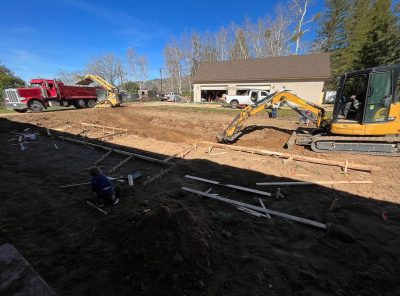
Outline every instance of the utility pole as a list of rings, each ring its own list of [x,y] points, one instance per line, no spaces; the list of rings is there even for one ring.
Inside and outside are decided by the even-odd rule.
[[[160,85],[161,93],[163,93],[163,81],[162,72],[162,68],[160,68],[160,76],[161,80],[160,81]]]

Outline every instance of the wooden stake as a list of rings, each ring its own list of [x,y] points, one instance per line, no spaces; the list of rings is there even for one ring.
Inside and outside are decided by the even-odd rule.
[[[290,163],[293,159],[293,155],[292,155],[288,158],[283,160],[283,163],[286,164]]]
[[[105,215],[109,214],[108,213],[102,209],[96,206],[96,205],[89,201],[86,201],[87,203],[88,204],[96,209],[100,212],[104,214]]]
[[[276,192],[276,198],[284,198],[284,196],[281,192],[281,188],[278,187],[278,188]]]
[[[290,220],[309,225],[322,229],[327,230],[326,224],[306,219],[291,215],[280,212],[274,211],[269,209],[265,209],[261,207],[259,207],[241,202],[235,200],[209,194],[196,190],[184,187],[180,188],[184,191],[193,193],[195,194],[204,196],[227,203],[237,206],[247,208],[259,212],[266,213],[284,218]]]
[[[232,145],[228,145],[208,142],[206,141],[201,141],[199,142],[208,145],[212,145],[215,147],[223,148],[237,151],[242,152],[252,153],[257,154],[272,156],[277,156],[283,158],[288,158],[293,157],[293,160],[312,163],[324,165],[337,166],[341,168],[343,167],[343,162],[339,161],[328,160],[319,158],[303,156],[280,152],[266,150],[254,149],[247,147]],[[372,171],[381,169],[380,167],[358,164],[348,163],[348,169],[371,172]]]
[[[113,149],[110,149],[109,151],[102,156],[97,160],[94,162],[94,165],[97,165],[110,155],[112,153]]]
[[[322,185],[343,184],[370,184],[374,183],[373,181],[363,180],[361,181],[303,181],[283,182],[264,182],[256,183],[256,185],[261,186],[289,186],[308,185]]]
[[[271,196],[271,193],[263,191],[256,190],[251,188],[243,187],[235,185],[229,184],[225,184],[217,181],[211,180],[206,179],[189,175],[185,175],[185,178],[192,179],[198,181],[212,184],[222,186],[231,188],[239,190],[253,193],[266,196]]]
[[[344,173],[347,173],[348,169],[348,160],[346,160],[345,163],[343,170]]]
[[[122,161],[111,169],[111,170],[108,172],[113,173],[120,167],[130,160],[135,156],[131,155],[129,156]]]
[[[266,208],[261,198],[259,198],[259,201],[262,207],[262,208],[266,210]],[[270,219],[272,219],[271,216],[267,213],[266,212],[266,217]]]

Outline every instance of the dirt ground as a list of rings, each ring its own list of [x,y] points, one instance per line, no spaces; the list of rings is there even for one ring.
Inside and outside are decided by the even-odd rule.
[[[294,147],[293,153],[322,158],[379,166],[381,170],[370,173],[351,170],[343,175],[340,168],[299,162],[283,164],[281,159],[214,148],[210,154],[206,145],[185,154],[196,141],[213,141],[232,119],[232,114],[180,108],[165,108],[136,104],[127,107],[100,110],[94,109],[8,115],[0,118],[1,170],[0,243],[11,242],[59,295],[400,295],[399,236],[400,232],[399,187],[396,176],[400,173],[398,158],[344,154],[317,154],[302,147]],[[129,134],[102,139],[102,144],[162,159],[176,154],[175,167],[161,178],[147,185],[142,184],[163,170],[165,166],[136,158],[122,166],[112,177],[124,176],[137,169],[144,175],[132,187],[116,182],[123,193],[120,204],[113,208],[107,207],[107,217],[85,203],[90,194],[89,186],[61,189],[62,185],[91,181],[86,169],[103,155],[104,151],[48,137],[42,128],[50,128],[72,137],[98,137],[104,135],[102,130],[80,126],[82,122],[127,129]],[[187,179],[186,174],[276,193],[277,187],[256,187],[255,182],[269,181],[320,180],[372,180],[375,184],[281,187],[285,198],[265,197],[266,208],[333,225],[326,231],[275,217],[270,220],[243,213],[231,206],[181,191],[182,186],[205,191],[209,189],[222,196],[258,205],[258,196]],[[240,138],[235,145],[281,151],[292,131],[299,126],[294,120],[279,119],[273,120],[257,115],[247,123],[259,127]],[[10,132],[20,132],[27,128],[42,133],[34,143],[26,144],[27,150],[21,151]],[[100,164],[106,172],[125,158],[113,153]],[[333,211],[328,210],[336,198],[340,206]]]

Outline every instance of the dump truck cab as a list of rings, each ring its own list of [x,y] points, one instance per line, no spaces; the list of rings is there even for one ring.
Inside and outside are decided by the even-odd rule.
[[[39,112],[50,106],[60,106],[67,107],[72,105],[78,108],[93,107],[97,102],[97,88],[84,86],[73,86],[65,85],[62,81],[55,79],[50,79],[36,78],[31,80],[28,87],[13,89],[6,89],[4,92],[5,103],[6,107],[22,113],[27,111],[28,109],[34,112]]]

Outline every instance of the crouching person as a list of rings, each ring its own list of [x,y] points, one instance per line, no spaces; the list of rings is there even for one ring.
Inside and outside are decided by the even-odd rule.
[[[115,205],[119,202],[119,198],[115,196],[115,191],[113,183],[109,180],[107,176],[104,175],[99,167],[95,166],[89,169],[89,173],[92,177],[91,181],[92,189],[92,194],[96,201],[96,206],[102,207],[106,203],[110,204]]]

